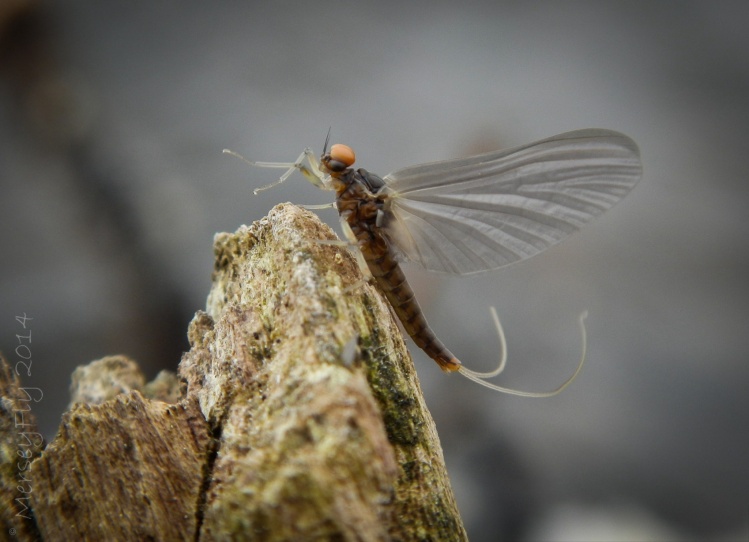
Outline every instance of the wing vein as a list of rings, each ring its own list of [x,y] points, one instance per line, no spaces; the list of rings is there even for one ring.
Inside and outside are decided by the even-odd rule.
[[[637,148],[632,140],[618,133],[602,130],[582,130],[561,135],[518,148],[466,158],[404,168],[385,177],[386,189],[391,205],[383,230],[401,259],[413,261],[430,270],[458,274],[466,274],[489,270],[532,256],[566,237],[613,205],[629,192],[639,179],[642,170]]]

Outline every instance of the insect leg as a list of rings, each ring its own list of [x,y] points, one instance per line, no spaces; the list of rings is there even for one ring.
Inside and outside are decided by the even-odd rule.
[[[276,186],[282,183],[292,175],[298,169],[311,183],[320,188],[326,189],[326,183],[328,176],[321,171],[319,163],[313,152],[310,148],[305,148],[304,150],[294,162],[272,162],[252,161],[235,152],[225,148],[223,152],[239,158],[249,165],[257,167],[285,169],[288,170],[282,174],[280,178],[273,182],[258,188],[253,191],[256,195],[260,192]]]
[[[301,207],[307,210],[321,210],[335,207],[335,202],[330,202],[332,203],[320,204],[301,205]]]
[[[317,239],[312,241],[317,244],[335,246],[349,248],[353,248],[350,242],[342,240]]]
[[[353,231],[347,222],[342,217],[341,222],[342,231],[347,240],[346,244],[354,253],[359,267],[367,282],[373,278],[370,270],[359,247],[358,241]]]

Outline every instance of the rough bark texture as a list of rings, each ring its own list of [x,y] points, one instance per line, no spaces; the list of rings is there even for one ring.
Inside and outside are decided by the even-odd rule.
[[[204,419],[196,408],[147,400],[136,390],[96,405],[79,403],[63,418],[61,430],[55,439],[32,465],[33,495],[32,502],[38,525],[44,540],[192,540],[197,524],[195,509],[199,497],[209,437]]]
[[[15,370],[0,355],[0,528],[0,538],[7,539],[34,540],[39,535],[31,507],[30,497],[34,490],[29,474],[30,462],[39,455],[44,445],[43,437],[37,431],[35,420],[31,412],[31,405],[41,400],[41,390],[34,388],[22,388]]]
[[[37,527],[44,540],[462,540],[466,538],[447,476],[434,424],[425,406],[408,353],[385,300],[363,278],[347,250],[314,241],[335,237],[314,215],[286,203],[273,209],[265,218],[232,234],[217,234],[215,241],[216,264],[206,312],[198,311],[188,331],[191,347],[179,366],[179,380],[165,373],[147,385],[134,362],[122,357],[105,358],[76,371],[72,390],[74,407],[65,414],[57,437],[31,465],[33,519],[22,534],[31,540]],[[1,498],[11,499],[5,468]],[[0,518],[10,526],[8,513]]]

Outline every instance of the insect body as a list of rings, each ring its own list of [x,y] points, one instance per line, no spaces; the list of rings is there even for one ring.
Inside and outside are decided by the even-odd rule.
[[[321,159],[322,168],[331,176],[331,185],[336,192],[336,205],[342,220],[347,224],[369,270],[396,313],[404,328],[418,346],[446,371],[457,371],[462,363],[438,340],[429,326],[410,286],[391,248],[383,226],[389,211],[389,197],[383,180],[362,169],[355,170],[350,167],[353,163],[354,155],[350,148],[342,145],[333,145],[329,153],[324,153]]]
[[[319,161],[309,148],[293,163],[248,162],[255,166],[287,168],[281,179],[254,192],[279,184],[299,169],[315,186],[334,191],[344,231],[350,243],[357,246],[368,269],[415,343],[446,371],[455,371],[489,388],[525,396],[548,396],[559,392],[573,380],[580,370],[585,357],[585,350],[574,374],[555,391],[543,393],[524,392],[500,387],[483,380],[499,373],[504,366],[505,351],[499,367],[488,374],[468,370],[437,338],[428,325],[398,262],[412,261],[431,271],[462,275],[492,270],[529,257],[558,242],[613,205],[631,190],[642,174],[638,148],[630,138],[614,131],[590,129],[565,133],[520,147],[464,158],[407,167],[381,178],[362,169],[354,169],[355,155],[351,148],[338,144],[325,149]],[[498,320],[493,312],[503,346],[504,337]],[[585,331],[580,319],[585,344]]]

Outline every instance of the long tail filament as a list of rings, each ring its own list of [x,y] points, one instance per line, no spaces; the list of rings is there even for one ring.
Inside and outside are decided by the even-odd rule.
[[[554,396],[562,391],[573,382],[580,372],[585,362],[587,350],[587,336],[584,321],[587,316],[587,311],[582,312],[578,320],[581,332],[582,346],[582,354],[574,373],[564,382],[554,390],[547,392],[532,392],[508,388],[489,383],[485,379],[496,376],[504,370],[507,359],[507,353],[506,340],[502,327],[495,309],[492,307],[490,308],[499,337],[501,351],[500,362],[497,368],[490,372],[476,372],[462,366],[457,370],[463,376],[483,386],[493,390],[517,396],[542,398]]]

